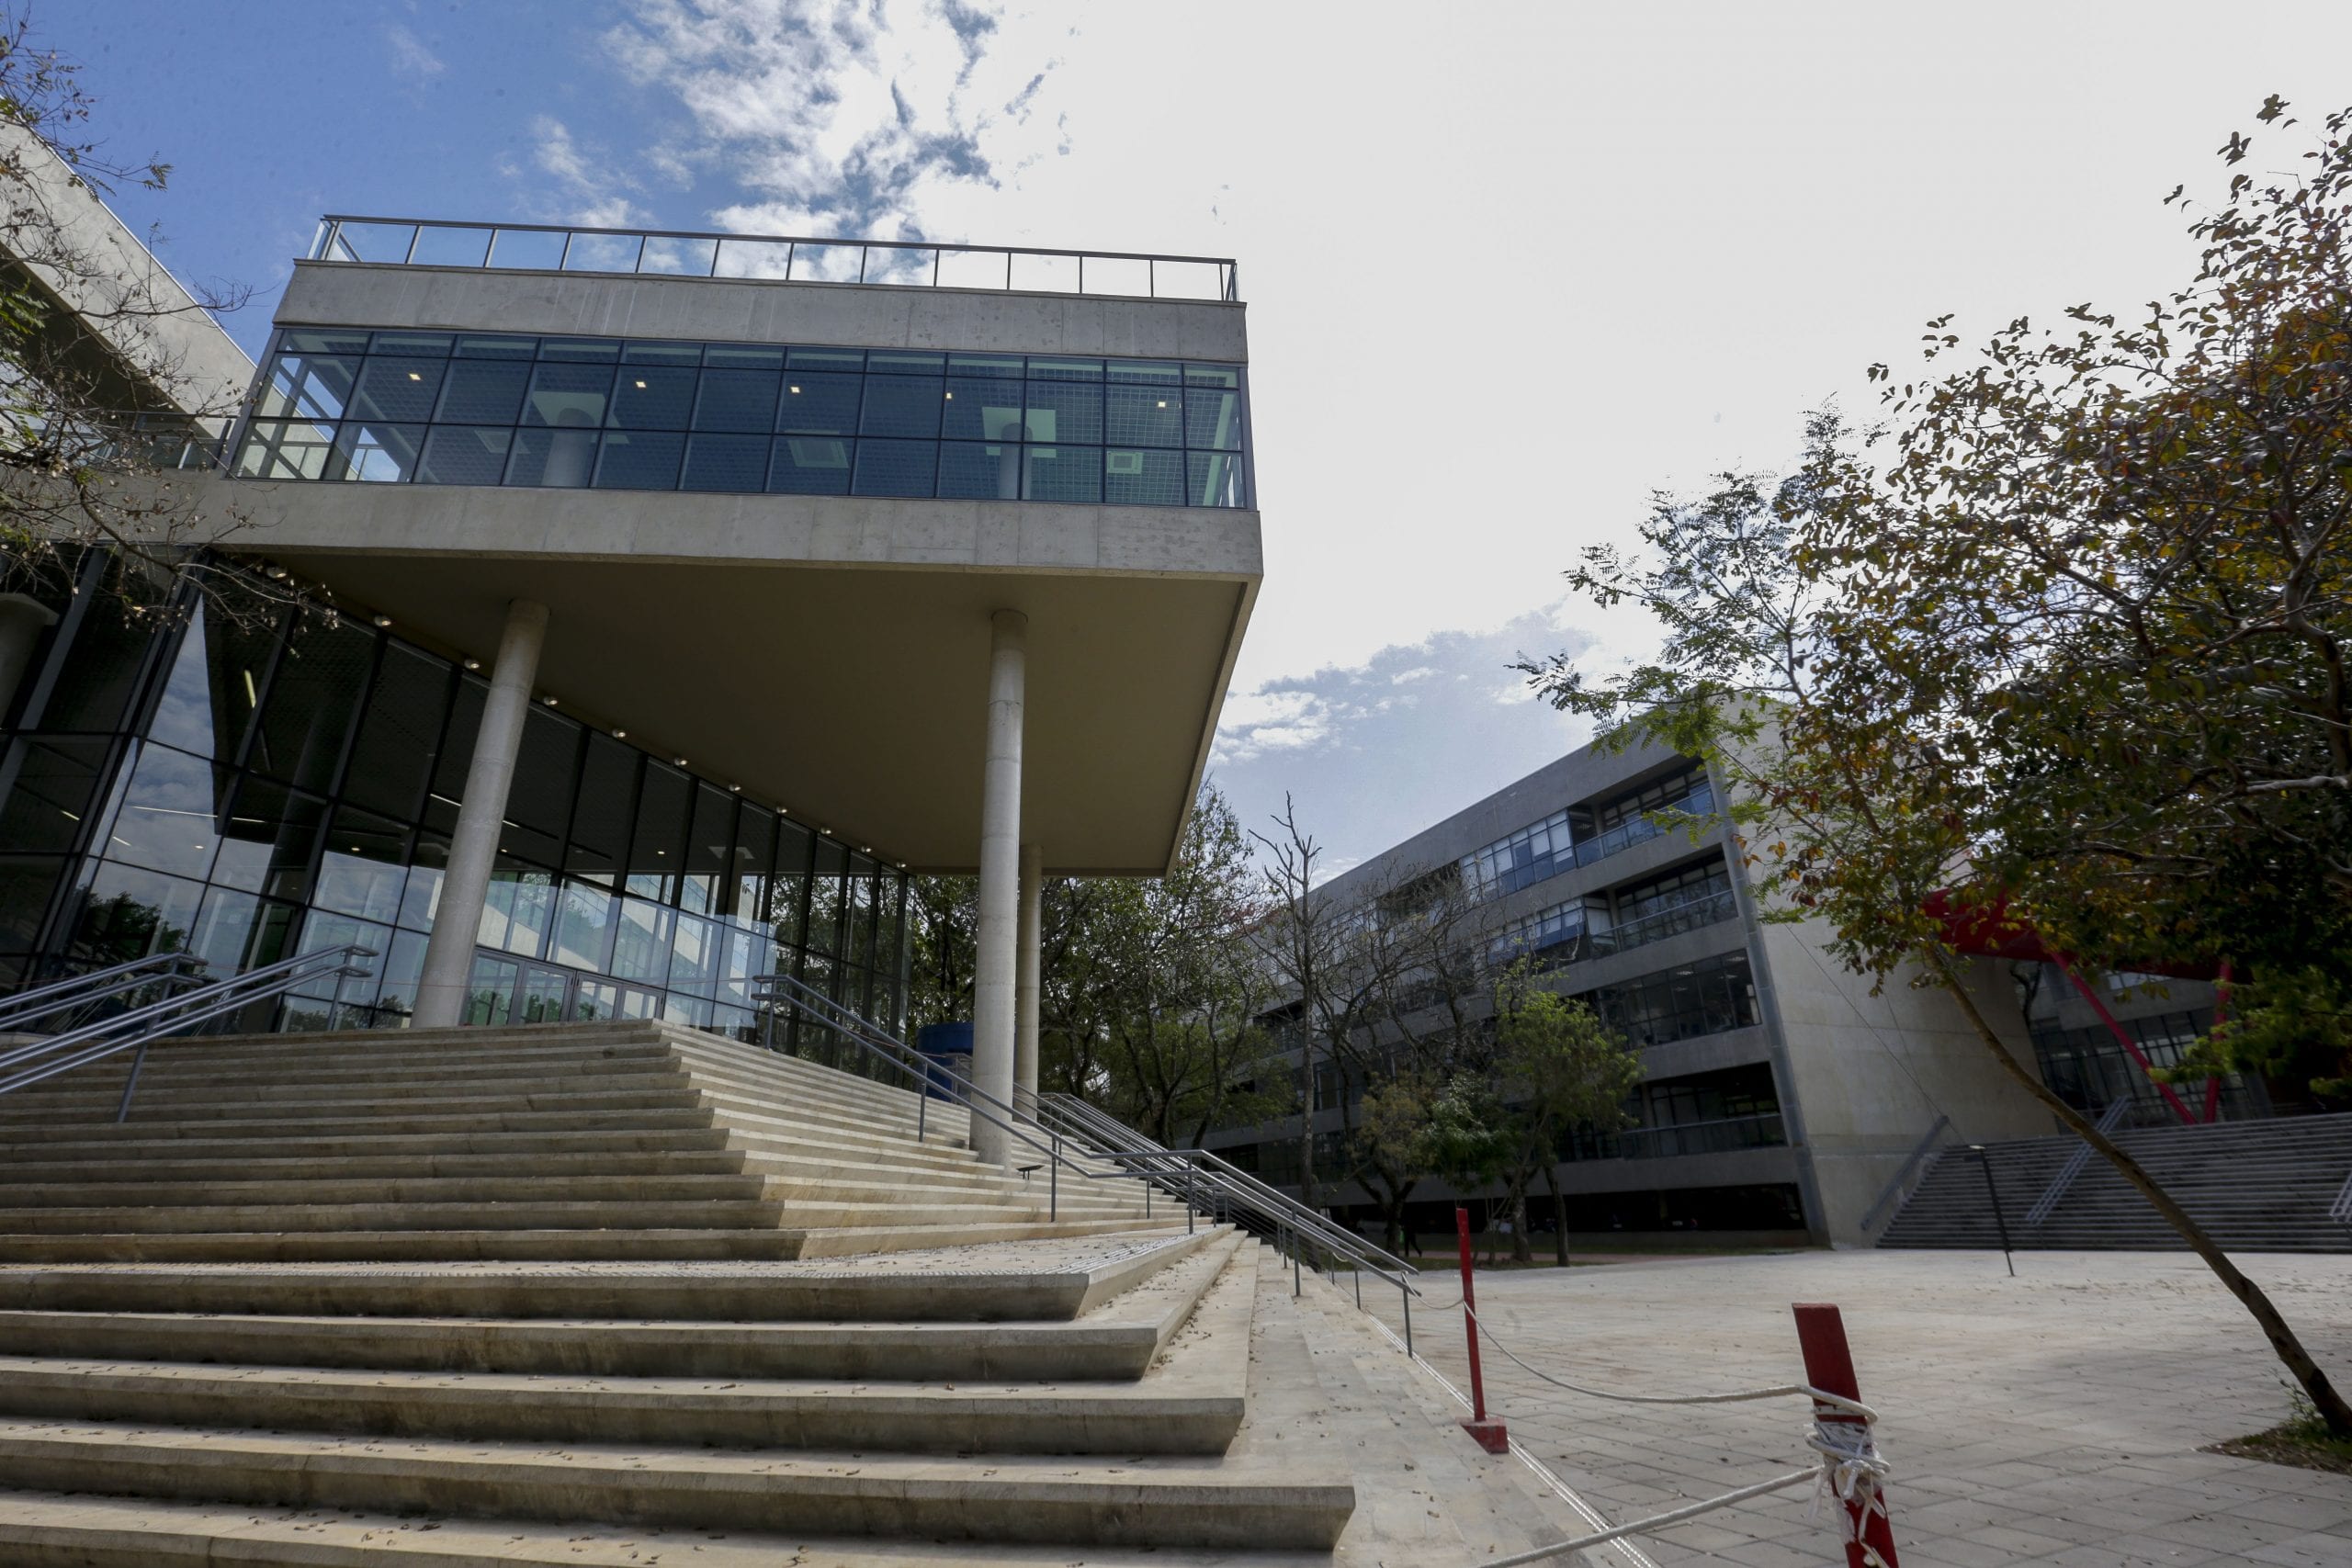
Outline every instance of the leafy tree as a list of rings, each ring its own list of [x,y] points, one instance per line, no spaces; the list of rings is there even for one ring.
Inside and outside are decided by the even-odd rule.
[[[1656,659],[1608,680],[1591,680],[1565,657],[1522,665],[1557,705],[1597,716],[1618,742],[1645,738],[1708,759],[1732,785],[1732,814],[1770,919],[1821,918],[1839,959],[1879,980],[1944,987],[1999,1066],[2140,1190],[2249,1310],[2333,1431],[2352,1433],[2352,1413],[2271,1303],[2158,1184],[2010,1053],[1968,984],[1952,917],[1993,933],[2030,926],[2051,947],[2094,969],[2232,957],[2281,1006],[2324,994],[2296,976],[2336,967],[2352,927],[2352,110],[2327,118],[2298,179],[2259,185],[2242,172],[2190,231],[2205,246],[2196,277],[2130,324],[2076,305],[2061,331],[2014,321],[1960,369],[1934,365],[1960,346],[1947,316],[1929,324],[1928,378],[1888,385],[1886,429],[1859,443],[1833,412],[1811,421],[1801,464],[1786,479],[1733,474],[1694,503],[1661,497],[1643,531],[1648,558],[1592,550],[1570,580],[1604,604],[1630,598],[1652,610],[1666,634]],[[2252,143],[2233,135],[2221,155],[2234,167]],[[2290,126],[2275,96],[2258,118]]]
[[[77,84],[78,65],[33,46],[24,8],[0,4],[0,589],[63,589],[91,549],[101,549],[109,592],[134,616],[164,615],[190,589],[208,591],[224,568],[203,549],[242,525],[230,508],[200,506],[171,472],[225,424],[181,413],[174,400],[193,403],[196,416],[228,416],[244,389],[198,386],[175,346],[175,326],[243,303],[243,294],[191,298],[148,254],[110,244],[90,220],[99,198],[119,181],[160,190],[170,174],[164,163],[112,164],[86,139],[91,101]],[[252,592],[214,596],[221,614],[245,615],[254,606]]]
[[[1546,1181],[1554,1210],[1555,1260],[1562,1268],[1569,1264],[1566,1205],[1556,1178],[1560,1146],[1566,1134],[1579,1128],[1605,1134],[1628,1124],[1627,1100],[1644,1075],[1640,1057],[1584,1002],[1536,986],[1531,965],[1523,959],[1503,975],[1496,988],[1498,1099],[1508,1109],[1511,1157],[1503,1173],[1513,1222],[1513,1255],[1516,1261],[1532,1261],[1527,1222],[1527,1190],[1539,1170]]]

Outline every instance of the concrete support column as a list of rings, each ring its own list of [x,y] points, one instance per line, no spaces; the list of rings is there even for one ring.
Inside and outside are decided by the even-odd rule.
[[[1014,1103],[1030,1111],[1038,1088],[1042,925],[1042,858],[1040,847],[1033,841],[1021,846],[1016,988],[1015,1084],[1026,1093]]]
[[[1022,745],[1025,694],[1025,615],[1002,609],[993,615],[981,828],[972,1074],[975,1087],[1009,1104],[1014,1080],[1016,1024],[1016,959],[1021,843]],[[971,1128],[971,1146],[984,1161],[1009,1166],[1013,1153],[1006,1132],[975,1116]]]
[[[415,1027],[448,1027],[461,1022],[481,919],[495,863],[506,806],[548,621],[546,606],[519,598],[510,603],[474,747],[424,964],[413,1021]]]
[[[58,620],[56,614],[31,597],[21,593],[0,593],[0,717],[8,712],[22,681],[32,672],[32,660],[42,633]]]

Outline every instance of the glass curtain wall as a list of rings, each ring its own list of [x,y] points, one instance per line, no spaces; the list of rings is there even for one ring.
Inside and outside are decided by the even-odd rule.
[[[410,1014],[487,686],[481,678],[389,633],[346,620],[294,625],[275,608],[193,605],[181,627],[150,636],[85,593],[68,604],[37,671],[26,681],[0,769],[0,984],[173,950],[193,952],[221,975],[346,942],[376,949],[373,976],[284,1003],[275,1022],[288,1029],[400,1026]],[[899,1019],[905,876],[772,810],[548,708],[534,707],[526,727],[491,896],[480,926],[471,1019],[479,1023],[641,1015],[749,1035],[751,978],[780,970],[886,1023]]]
[[[1248,505],[1243,455],[1247,424],[1241,367],[1207,363],[289,327],[279,332],[232,469],[239,477],[277,479],[975,499],[1231,508]]]

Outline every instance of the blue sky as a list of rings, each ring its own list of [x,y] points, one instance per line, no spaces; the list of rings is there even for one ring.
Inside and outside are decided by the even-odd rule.
[[[1238,256],[1250,313],[1254,429],[1269,570],[1217,744],[1217,777],[1252,823],[1294,794],[1339,868],[1532,770],[1581,737],[1558,716],[1513,694],[1510,658],[1576,646],[1602,664],[1639,651],[1647,627],[1563,601],[1559,574],[1585,544],[1629,538],[1658,488],[1691,489],[1723,468],[1779,463],[1825,399],[1868,414],[1867,365],[1910,362],[1925,320],[1951,311],[1967,336],[2086,300],[2123,311],[2185,279],[2194,254],[2165,191],[2218,187],[2214,150],[2273,91],[2315,117],[2351,99],[2352,4],[2311,0],[1890,6],[1878,0],[1611,6],[1523,0],[1437,8],[1411,0],[1190,0],[1179,6],[1039,0],[33,0],[38,36],[84,62],[98,132],[123,159],[157,153],[177,167],[168,193],[119,193],[128,220],[163,224],[164,257],[185,277],[255,290],[230,329],[256,346],[288,264],[323,210],[854,234]]]

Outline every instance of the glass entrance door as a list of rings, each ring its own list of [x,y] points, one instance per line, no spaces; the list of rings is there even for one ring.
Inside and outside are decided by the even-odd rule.
[[[470,978],[466,1022],[492,1026],[616,1019],[651,1019],[661,1012],[660,992],[553,965],[514,960],[485,952],[477,952]]]

